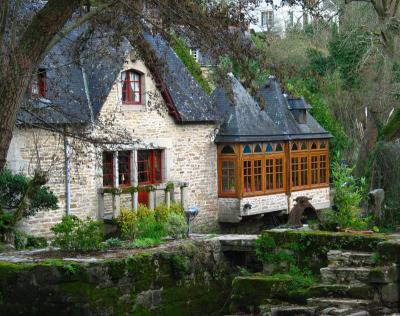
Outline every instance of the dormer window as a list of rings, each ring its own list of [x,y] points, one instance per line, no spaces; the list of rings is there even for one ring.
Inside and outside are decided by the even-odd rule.
[[[30,87],[31,96],[34,97],[42,98],[46,98],[47,92],[46,74],[46,70],[44,69],[39,69],[38,72],[34,78],[32,79]]]
[[[134,70],[129,70],[121,73],[122,91],[122,103],[127,104],[142,104],[142,75]]]

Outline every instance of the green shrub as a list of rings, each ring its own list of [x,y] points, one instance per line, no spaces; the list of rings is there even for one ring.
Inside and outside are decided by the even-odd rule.
[[[121,231],[122,236],[124,239],[133,240],[137,238],[151,238],[156,240],[168,235],[174,238],[179,238],[183,236],[187,229],[182,207],[179,203],[171,203],[169,210],[164,202],[157,206],[155,210],[151,210],[144,205],[139,205],[138,210],[136,211],[126,209],[122,209],[117,221]]]
[[[123,243],[119,238],[110,238],[105,241],[106,246],[110,248],[114,248],[121,247]]]
[[[161,240],[156,238],[138,238],[131,243],[129,244],[129,248],[147,248],[154,247],[160,244],[161,242]]]
[[[353,168],[348,167],[336,161],[333,163],[332,170],[332,176],[335,193],[334,201],[337,208],[336,219],[340,227],[344,228],[363,229],[368,229],[368,218],[361,218],[360,214],[361,212],[360,205],[363,195],[365,183],[365,179],[355,180],[352,175]]]
[[[131,210],[126,209],[122,208],[124,209],[121,209],[119,217],[117,218],[117,222],[120,228],[122,236],[122,238],[131,240],[135,238],[138,232],[137,222],[138,218],[137,213]]]
[[[7,231],[12,231],[15,225],[20,219],[29,217],[35,215],[39,210],[58,209],[57,203],[58,203],[57,197],[44,185],[47,181],[46,174],[37,171],[31,179],[22,174],[13,174],[9,169],[5,169],[0,172],[0,234],[3,234]]]
[[[186,234],[188,229],[185,217],[181,214],[174,213],[170,213],[167,218],[165,225],[165,229],[166,235],[171,237],[175,239],[184,238]]]
[[[27,238],[26,244],[26,248],[43,248],[47,247],[48,243],[47,244],[47,239],[43,237],[39,237],[28,235]]]
[[[103,228],[101,222],[88,219],[84,221],[73,215],[63,217],[61,222],[53,226],[51,229],[55,235],[53,241],[54,244],[63,250],[82,251],[86,251],[97,250],[101,248],[103,239]]]

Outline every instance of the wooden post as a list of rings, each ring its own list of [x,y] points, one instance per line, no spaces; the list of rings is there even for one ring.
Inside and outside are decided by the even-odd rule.
[[[104,217],[104,194],[101,189],[100,189],[98,193],[98,220],[102,220]]]

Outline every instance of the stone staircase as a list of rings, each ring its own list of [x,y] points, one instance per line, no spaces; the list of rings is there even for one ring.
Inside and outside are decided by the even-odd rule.
[[[261,307],[261,316],[284,316],[288,315],[305,316],[327,316],[331,315],[356,316],[399,315],[394,313],[398,308],[399,299],[397,267],[390,263],[386,266],[377,266],[374,261],[372,253],[348,251],[331,250],[328,253],[329,266],[320,269],[321,277],[321,283],[310,288],[308,292],[307,306],[287,305],[273,306],[269,306],[267,310],[263,312]]]
[[[329,266],[320,269],[321,275],[321,284],[315,286],[310,290],[311,298],[307,299],[307,304],[317,308],[317,315],[352,315],[356,316],[369,315],[390,315],[392,311],[396,307],[398,294],[397,283],[393,283],[392,289],[395,293],[389,295],[385,295],[385,286],[390,283],[397,281],[397,271],[395,266],[376,267],[374,262],[372,253],[332,250],[328,254]]]

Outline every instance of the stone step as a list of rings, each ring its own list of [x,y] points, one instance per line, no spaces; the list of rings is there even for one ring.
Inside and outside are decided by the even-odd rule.
[[[347,267],[329,266],[331,267],[322,268],[320,269],[322,284],[346,284],[363,283],[367,283],[369,274],[372,269],[371,267]]]
[[[306,306],[279,306],[275,307],[271,307],[270,314],[272,316],[294,316],[292,315],[301,316],[312,316],[317,315],[316,311],[318,307]]]
[[[374,288],[368,285],[357,283],[348,285],[346,284],[332,284],[326,285],[322,284],[313,286],[309,289],[307,293],[308,297],[346,297],[354,299],[374,299]]]
[[[375,265],[374,261],[373,254],[368,252],[362,252],[334,250],[330,250],[327,254],[328,260],[330,265],[333,266],[354,267],[373,266]]]
[[[341,309],[350,309],[367,310],[371,307],[375,307],[373,306],[377,304],[373,300],[357,299],[344,298],[324,297],[316,297],[307,299],[307,304],[310,306],[317,306],[321,309],[325,309],[329,307],[335,307]]]

